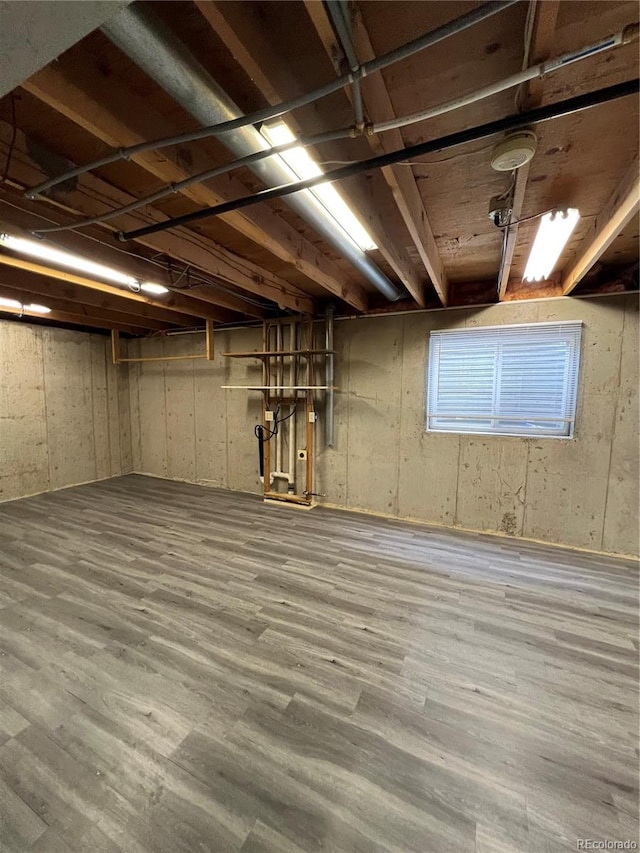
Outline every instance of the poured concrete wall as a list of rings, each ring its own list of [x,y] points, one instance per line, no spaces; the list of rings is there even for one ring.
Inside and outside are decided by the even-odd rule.
[[[0,501],[9,500],[85,482],[102,479],[131,471],[131,450],[128,381],[126,368],[111,364],[110,340],[104,336],[12,322],[0,322]]]
[[[30,0],[0,0],[0,97],[2,97],[116,14],[132,0],[56,0],[52,2],[34,2]]]
[[[318,433],[317,489],[331,504],[455,527],[490,531],[629,555],[638,552],[638,299],[629,297],[511,303],[481,309],[370,318],[336,323],[336,366],[335,449],[323,449],[322,430]],[[446,435],[425,432],[425,372],[430,329],[581,319],[584,325],[576,436],[572,440]],[[262,415],[258,393],[220,390],[222,384],[260,383],[259,366],[224,358],[219,353],[261,348],[260,329],[217,334],[216,361],[172,362],[138,365],[130,369],[133,463],[135,471],[258,493],[256,442],[252,430]],[[183,354],[203,347],[203,336],[185,336],[141,344],[144,354]]]

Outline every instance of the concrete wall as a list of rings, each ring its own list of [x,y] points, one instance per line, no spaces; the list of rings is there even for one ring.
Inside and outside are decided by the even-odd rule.
[[[131,471],[131,450],[128,381],[126,369],[111,364],[110,339],[104,336],[0,320],[0,502],[85,482],[101,479]]]
[[[456,527],[491,531],[629,555],[638,552],[638,299],[629,297],[511,303],[480,309],[373,318],[336,323],[336,448],[324,450],[321,429],[318,436],[318,489],[331,504]],[[573,440],[464,436],[425,433],[425,374],[429,331],[433,329],[546,321],[583,320],[584,328],[576,435]],[[259,366],[221,357],[224,350],[260,349],[260,330],[246,330],[216,335],[216,361],[172,362],[138,365],[130,369],[133,465],[136,471],[252,492],[258,491],[256,442],[252,432],[261,415],[259,394],[240,391],[222,391],[220,385],[260,382]],[[182,336],[142,344],[144,354],[183,354],[203,347],[203,336]]]
[[[132,0],[57,0],[53,2],[33,2],[29,0],[0,0],[0,98],[9,92],[125,7]]]

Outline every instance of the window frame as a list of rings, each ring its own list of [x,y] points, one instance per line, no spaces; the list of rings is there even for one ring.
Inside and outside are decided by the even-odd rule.
[[[575,440],[575,435],[581,374],[583,322],[579,320],[564,320],[559,321],[467,327],[454,329],[437,329],[429,332],[428,354],[425,375],[425,431],[432,434],[440,434],[514,438]],[[513,421],[517,419],[499,415],[496,411],[497,405],[496,400],[501,388],[499,381],[502,371],[502,348],[497,344],[498,351],[494,357],[493,370],[492,416],[479,415],[477,421],[490,421],[496,428],[477,426],[471,429],[459,429],[452,421],[455,416],[439,415],[429,411],[431,393],[432,369],[436,336],[470,335],[474,333],[501,332],[522,329],[548,328],[569,327],[568,333],[577,327],[577,335],[568,335],[567,341],[573,348],[565,363],[565,375],[562,387],[563,397],[562,407],[564,416],[552,420],[568,424],[566,432],[535,432],[528,426],[510,431],[499,430],[499,421]],[[571,366],[575,359],[575,387],[570,386]],[[521,421],[543,422],[545,418],[532,416],[528,418],[523,417]],[[451,422],[449,426],[432,426],[432,422],[438,420]],[[566,401],[568,395],[573,395],[573,406],[569,409],[570,403]],[[434,375],[439,384],[440,375],[439,371]],[[440,362],[440,353],[437,357],[439,368]],[[465,422],[460,415],[460,423]]]

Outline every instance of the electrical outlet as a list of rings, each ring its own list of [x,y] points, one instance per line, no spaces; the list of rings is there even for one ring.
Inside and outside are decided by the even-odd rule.
[[[273,422],[274,420],[274,412],[270,410],[265,410],[264,414],[264,418],[265,422]]]
[[[308,417],[309,423],[315,423],[317,420],[317,412],[315,411],[311,411],[308,413]]]
[[[299,449],[297,452],[297,459],[300,461],[306,461],[307,459],[307,450],[305,449]]]

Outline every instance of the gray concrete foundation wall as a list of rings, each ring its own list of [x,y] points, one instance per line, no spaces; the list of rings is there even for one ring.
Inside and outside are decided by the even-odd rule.
[[[110,339],[104,336],[0,320],[0,502],[131,472],[131,448],[128,379],[126,370],[111,363]]]
[[[636,296],[589,299],[569,299],[501,304],[487,308],[370,318],[336,322],[336,370],[335,449],[324,449],[322,427],[317,432],[317,491],[325,494],[325,503],[454,527],[495,532],[621,554],[638,553],[638,304]],[[425,376],[429,331],[436,329],[549,321],[581,320],[584,324],[576,435],[572,440],[434,434],[425,432]],[[222,390],[221,385],[260,382],[260,365],[221,357],[223,351],[261,348],[260,329],[217,333],[215,361],[149,363],[130,366],[131,422],[134,471],[250,492],[260,492],[254,426],[262,416],[259,393]],[[132,349],[145,355],[194,353],[203,347],[203,336],[193,335],[132,344]]]

